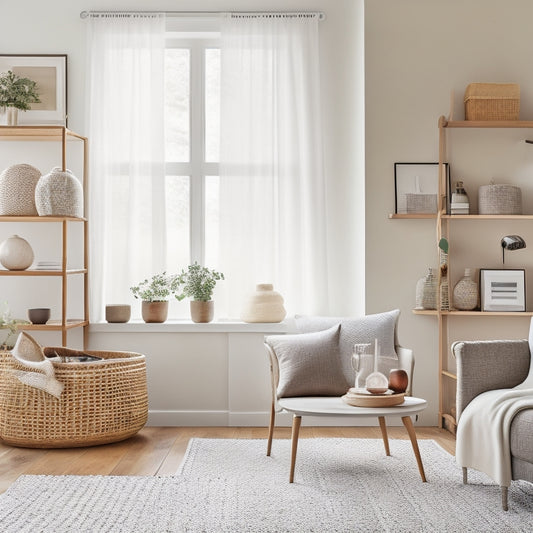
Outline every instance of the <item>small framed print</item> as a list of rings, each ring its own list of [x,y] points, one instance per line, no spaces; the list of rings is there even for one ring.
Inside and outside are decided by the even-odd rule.
[[[438,210],[439,178],[439,164],[435,162],[433,163],[394,163],[395,192],[395,210],[396,214],[436,214]],[[448,164],[446,163],[446,173],[448,174]]]
[[[18,125],[67,125],[67,55],[63,54],[20,55],[10,54],[0,54],[0,73],[6,72],[10,70],[16,75],[36,82],[41,102],[32,104],[30,110],[18,114]]]
[[[519,269],[499,270],[493,269],[480,269],[480,285],[481,311],[509,311],[520,312],[526,310],[525,301],[525,269]]]

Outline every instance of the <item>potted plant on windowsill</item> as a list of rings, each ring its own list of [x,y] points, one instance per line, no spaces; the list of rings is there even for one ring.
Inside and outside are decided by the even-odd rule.
[[[200,265],[196,262],[190,265],[179,274],[177,278],[182,292],[175,297],[180,301],[187,297],[191,298],[190,306],[191,318],[194,323],[206,323],[212,321],[214,314],[214,302],[212,299],[212,295],[217,282],[224,279],[224,274]]]
[[[7,125],[12,126],[17,125],[18,119],[18,110],[26,111],[31,109],[30,103],[40,103],[39,95],[37,91],[37,83],[27,78],[20,77],[10,70],[0,74],[0,109],[7,110]]]
[[[164,271],[163,273],[154,275],[151,279],[146,279],[137,285],[130,288],[135,298],[142,300],[142,318],[147,323],[162,323],[166,321],[168,314],[168,302],[169,298],[177,293],[179,288],[179,282],[176,275],[168,275]]]

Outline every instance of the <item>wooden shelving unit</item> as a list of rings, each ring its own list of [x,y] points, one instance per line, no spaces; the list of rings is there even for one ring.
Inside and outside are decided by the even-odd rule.
[[[87,341],[89,318],[88,295],[88,222],[86,218],[49,216],[0,216],[0,222],[59,224],[61,228],[62,251],[61,256],[61,268],[57,270],[38,270],[32,269],[21,271],[0,270],[0,276],[17,277],[33,276],[38,277],[61,277],[61,320],[51,321],[43,325],[25,325],[20,328],[27,330],[60,331],[63,346],[67,346],[67,332],[74,328],[83,327],[83,342],[85,347]],[[87,213],[88,165],[88,139],[62,126],[0,126],[0,141],[11,141],[17,142],[32,141],[57,142],[61,143],[61,170],[66,170],[67,149],[68,143],[74,141],[83,142],[83,170],[82,181],[84,196],[84,212]],[[83,224],[83,267],[67,269],[68,241],[68,232],[69,224]],[[69,277],[83,275],[83,300],[84,316],[80,318],[69,318],[67,306],[68,286],[67,281]]]

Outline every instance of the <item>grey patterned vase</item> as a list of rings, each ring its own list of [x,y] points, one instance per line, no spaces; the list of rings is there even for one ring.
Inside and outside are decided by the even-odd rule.
[[[474,279],[473,280],[471,269],[465,268],[464,276],[455,286],[453,290],[453,303],[455,308],[459,310],[474,310],[478,305],[479,294],[478,285]]]

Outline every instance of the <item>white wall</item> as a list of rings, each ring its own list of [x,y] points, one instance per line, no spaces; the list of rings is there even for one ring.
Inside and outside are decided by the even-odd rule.
[[[364,312],[364,287],[358,281],[364,273],[364,166],[363,53],[363,0],[235,0],[231,1],[205,0],[172,1],[111,0],[103,3],[95,0],[33,0],[25,2],[12,2],[2,15],[1,53],[29,54],[68,53],[68,98],[69,128],[85,135],[85,114],[92,111],[85,107],[85,61],[86,57],[85,26],[79,15],[82,10],[304,10],[325,12],[327,18],[320,25],[323,116],[325,147],[325,169],[328,180],[328,221],[330,278],[328,282],[331,302],[330,313],[337,315],[356,315]],[[193,417],[198,424],[224,420],[230,422],[244,421],[231,415],[249,410],[257,414],[247,419],[248,423],[264,423],[269,406],[258,407],[258,398],[264,398],[269,386],[261,340],[263,334],[257,332],[234,338],[228,333],[185,332],[161,333],[107,331],[98,326],[92,328],[89,340],[91,348],[143,350],[147,355],[151,417],[157,423],[182,423],[187,417],[184,412],[197,412]],[[23,316],[28,305],[24,298],[29,296],[49,302],[49,295],[33,285],[4,290],[16,314]],[[251,383],[262,389],[250,400],[246,376],[238,372],[238,363],[248,354],[254,364],[247,368]],[[13,155],[0,143],[0,165]],[[0,241],[12,234],[14,228],[0,227]],[[36,335],[44,343],[54,343],[50,336]],[[232,397],[230,388],[240,392],[240,399]],[[198,381],[199,372],[205,372],[206,379]],[[210,390],[217,391],[210,399],[206,395]],[[73,333],[76,343],[80,339]]]
[[[533,94],[531,21],[533,16],[533,4],[528,0],[401,0],[370,0],[365,3],[366,115],[366,291],[367,313],[398,305],[402,310],[400,336],[402,344],[414,348],[416,361],[414,393],[430,401],[425,421],[437,423],[438,334],[436,318],[413,315],[416,281],[426,273],[429,266],[437,266],[435,220],[388,220],[388,214],[394,212],[394,179],[393,166],[395,162],[438,161],[438,117],[449,113],[450,92],[455,90],[454,109],[456,119],[464,119],[462,100],[466,86],[472,82],[515,82],[521,85],[521,119],[533,119]],[[525,211],[533,214],[533,151],[523,141],[531,131],[454,131],[450,143],[452,180],[464,179],[472,204],[476,204],[477,188],[494,177],[499,182],[515,182],[522,187]],[[529,223],[468,221],[454,224],[450,241],[452,288],[466,267],[502,268],[500,240],[503,235],[517,233],[533,244],[533,229]],[[527,338],[529,318],[476,319],[450,319],[450,339]],[[526,288],[533,284],[533,256],[528,249],[507,254],[505,266],[528,269]],[[533,292],[529,288],[528,309],[533,309]]]

